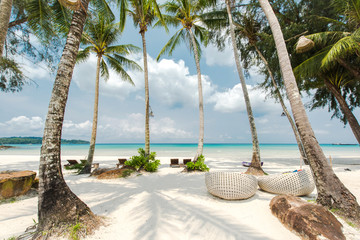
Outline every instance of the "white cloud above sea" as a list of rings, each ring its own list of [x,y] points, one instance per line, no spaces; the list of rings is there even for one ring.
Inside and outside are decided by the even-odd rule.
[[[144,137],[144,126],[145,118],[143,114],[139,113],[132,113],[119,118],[104,116],[100,116],[97,133],[97,142],[120,142],[139,141],[143,141]],[[20,136],[36,136],[41,137],[43,134],[45,120],[40,117],[35,117],[17,116],[5,122],[0,122],[0,129],[3,137]],[[150,126],[151,130],[151,137],[156,140],[167,139],[171,138],[175,135],[181,139],[188,139],[194,137],[191,132],[179,128],[174,120],[168,117],[158,118],[151,118]],[[65,120],[63,126],[63,134],[62,138],[67,139],[76,139],[89,140],[91,135],[92,123],[89,119],[83,122],[74,122],[70,120]]]
[[[222,92],[217,92],[211,97],[210,102],[214,103],[214,110],[220,112],[226,113],[235,112],[245,112],[246,108],[244,99],[243,95],[243,91],[240,83],[231,88],[226,90]],[[266,99],[266,94],[261,90],[255,88],[250,85],[247,85],[247,88],[252,108],[254,114],[263,114],[276,111],[281,113],[282,110],[279,104],[275,103],[273,99]]]
[[[158,62],[150,56],[148,56],[149,82],[151,101],[155,102],[158,104],[173,108],[185,106],[197,106],[198,91],[197,74],[190,74],[189,69],[183,60],[175,61],[171,59],[163,59]],[[108,81],[100,80],[100,94],[111,96],[124,100],[132,94],[136,94],[136,99],[141,99],[144,93],[144,73],[137,71],[128,71],[136,86],[121,81],[117,75],[112,71],[110,71],[110,77]],[[91,56],[88,62],[78,65],[75,70],[74,75],[74,81],[80,89],[90,92],[94,91],[95,74],[96,56]],[[214,93],[216,86],[211,83],[211,79],[206,75],[202,75],[203,95],[206,100]],[[143,65],[143,59],[141,54],[129,56],[142,67]]]

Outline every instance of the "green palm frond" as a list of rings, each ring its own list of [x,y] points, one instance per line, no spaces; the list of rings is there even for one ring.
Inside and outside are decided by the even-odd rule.
[[[302,79],[302,80],[311,78],[315,76],[320,73],[321,66],[321,62],[327,53],[330,47],[328,47],[322,51],[319,52],[313,56],[309,58],[303,62],[294,69],[294,73],[297,79]]]
[[[186,31],[186,29],[182,28],[176,32],[165,45],[161,50],[156,59],[158,62],[161,57],[162,56],[167,53],[170,57],[171,56],[174,50],[182,41],[186,41],[186,35],[185,37]]]
[[[306,38],[313,40],[316,46],[321,47],[327,46],[327,45],[336,43],[338,41],[344,37],[348,36],[352,33],[347,32],[337,31],[330,31],[326,32],[323,32],[306,35]]]
[[[127,11],[128,7],[128,1],[126,0],[117,0],[117,4],[120,10],[120,20],[119,18],[120,25],[119,25],[121,33],[123,31],[125,27]]]
[[[52,10],[50,6],[47,1],[43,0],[29,0],[27,6],[27,12],[29,12],[29,19],[28,23],[34,34],[36,35],[41,39],[48,39],[50,35],[51,36],[54,35],[55,31],[53,29],[52,14]]]
[[[86,49],[81,50],[78,52],[76,62],[79,63],[85,62],[89,57],[91,52],[94,52],[94,48],[93,46],[89,46],[85,48]]]
[[[112,57],[121,65],[126,69],[130,70],[141,71],[143,70],[141,66],[136,63],[136,62],[125,57],[121,55],[117,54],[113,54]]]
[[[100,64],[100,67],[101,75],[104,79],[106,82],[109,78],[109,72],[108,67],[106,63],[102,57]]]
[[[209,38],[209,36],[208,38],[209,33],[207,29],[198,25],[194,25],[194,32],[195,36],[199,37],[200,41],[201,42],[206,46],[207,46]]]
[[[360,51],[359,41],[356,41],[352,36],[348,36],[341,39],[334,44],[323,59],[322,62],[321,66],[323,67],[327,67],[337,59],[350,55],[350,54],[359,53]]]
[[[119,63],[118,59],[115,58],[111,56],[106,56],[106,60],[107,62],[116,73],[121,77],[123,81],[129,82],[130,84],[134,85],[134,83],[131,78],[128,74],[124,69],[122,65],[122,64]]]
[[[51,7],[53,12],[53,16],[55,20],[55,27],[59,33],[60,32],[64,37],[67,34],[70,27],[71,20],[72,16],[72,12],[67,8],[66,8],[57,1],[56,1],[52,7]]]
[[[96,10],[96,11],[99,16],[103,16],[107,18],[111,21],[114,21],[115,19],[114,13],[112,11],[106,0],[97,0],[95,1],[91,1],[92,7],[93,5]]]
[[[111,53],[115,53],[122,54],[126,55],[134,53],[137,53],[141,51],[141,48],[138,47],[131,44],[126,44],[128,45],[123,45],[111,46],[107,47],[105,51],[107,54]]]

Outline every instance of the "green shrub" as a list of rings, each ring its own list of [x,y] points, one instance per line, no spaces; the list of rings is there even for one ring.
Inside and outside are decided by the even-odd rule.
[[[186,165],[188,170],[194,170],[205,171],[209,171],[209,169],[205,163],[204,164],[205,158],[203,155],[200,155],[197,160],[196,162],[188,162]]]
[[[83,163],[78,163],[76,164],[66,166],[68,165],[66,165],[64,166],[66,170],[77,170],[79,171],[83,169],[84,165]]]
[[[125,162],[125,165],[132,167],[134,167],[137,171],[143,168],[146,170],[144,171],[153,172],[157,171],[158,168],[160,164],[160,160],[156,160],[155,157],[156,157],[156,153],[154,152],[152,152],[147,156],[146,157],[145,150],[141,148],[138,149],[139,156],[132,156],[129,160]]]
[[[130,169],[126,169],[128,170],[124,170],[121,175],[122,178],[125,178],[130,176],[134,171]]]

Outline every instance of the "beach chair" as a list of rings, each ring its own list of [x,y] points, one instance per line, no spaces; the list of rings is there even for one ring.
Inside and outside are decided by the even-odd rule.
[[[179,163],[179,159],[177,158],[173,158],[175,159],[170,159],[170,167],[180,167]]]
[[[118,158],[118,162],[120,162],[116,164],[116,165],[118,169],[121,165],[125,165],[123,164],[128,160],[125,158]]]
[[[189,162],[191,162],[191,159],[183,159],[183,164],[185,165]]]
[[[245,174],[238,172],[207,172],[205,175],[205,181],[207,189],[212,195],[228,200],[235,200],[246,199],[252,197],[256,192],[258,187],[257,178],[251,175]]]
[[[67,160],[68,164],[64,165],[67,166],[69,166],[77,164],[78,164],[80,163],[76,160]]]

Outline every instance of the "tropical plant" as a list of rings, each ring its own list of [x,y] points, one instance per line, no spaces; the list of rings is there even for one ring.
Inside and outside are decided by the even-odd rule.
[[[360,16],[360,1],[356,0],[352,1],[348,0],[343,1],[333,0],[332,5],[337,11],[339,15],[345,16],[339,19],[341,20],[325,18],[330,24],[335,26],[329,31],[311,34],[305,37],[312,40],[316,49],[311,56],[295,68],[295,72],[298,79],[302,80],[302,84],[306,87],[306,90],[315,89],[317,93],[313,99],[312,110],[319,106],[324,107],[323,103],[330,103],[333,95],[339,104],[329,104],[329,111],[334,111],[332,117],[338,117],[346,124],[348,122],[356,139],[360,145],[360,126],[355,116],[351,110],[359,105],[357,101],[352,101],[352,98],[360,98],[360,95],[352,91],[348,83],[352,80],[360,80],[360,72],[356,66],[360,63],[359,53],[360,51]],[[321,87],[325,86],[332,95],[326,95]],[[347,102],[347,96],[351,104],[350,107]],[[317,101],[320,95],[322,96],[321,101]]]
[[[138,151],[139,155],[137,156],[132,156],[129,161],[128,159],[124,164],[127,166],[128,166],[132,167],[136,169],[136,171],[144,170],[149,172],[153,172],[157,171],[157,170],[160,165],[160,160],[155,159],[156,155],[156,153],[154,152],[149,153],[151,154],[146,154],[145,150],[141,148],[139,148]]]
[[[200,155],[197,160],[196,162],[190,162],[186,163],[186,167],[188,171],[195,171],[193,170],[202,171],[209,171],[209,170],[208,166],[204,163],[205,159],[206,158],[202,155]]]
[[[309,121],[298,89],[296,83],[289,57],[280,25],[272,8],[268,1],[269,0],[258,0],[264,12],[273,33],[280,65],[282,72],[287,95],[289,99],[296,124],[297,124],[298,128],[315,180],[318,193],[317,202],[329,208],[338,208],[340,214],[348,219],[355,221],[358,226],[360,225],[360,207],[356,200],[355,196],[348,190],[338,178],[328,163],[326,158],[322,150],[317,141]]]
[[[40,156],[39,173],[38,221],[37,230],[37,235],[33,238],[40,237],[42,232],[51,232],[50,230],[66,225],[76,224],[80,222],[84,224],[90,223],[97,226],[99,221],[87,205],[78,198],[70,189],[63,178],[60,154],[62,127],[69,88],[81,39],[83,29],[87,15],[86,11],[90,0],[83,0],[82,4],[84,8],[74,12],[68,36],[58,68],[50,101],[45,124],[43,139]]]
[[[198,1],[192,0],[174,0],[164,4],[164,9],[170,14],[165,16],[164,17],[167,23],[177,27],[180,25],[181,27],[170,39],[161,50],[157,58],[158,61],[163,54],[167,53],[171,56],[174,50],[182,41],[187,42],[191,53],[193,51],[195,60],[197,72],[198,86],[199,110],[199,138],[197,152],[193,160],[196,161],[203,151],[204,135],[204,120],[203,99],[202,82],[201,77],[200,62],[201,50],[199,40],[207,46],[208,38],[208,31],[201,25],[202,13],[217,1],[208,1],[202,0]],[[196,39],[197,36],[200,40]]]
[[[147,155],[150,154],[150,136],[149,119],[150,115],[149,92],[148,69],[146,43],[145,34],[150,26],[158,19],[165,27],[167,29],[164,23],[161,12],[156,0],[116,0],[120,6],[120,21],[121,23],[120,28],[123,29],[125,24],[126,14],[127,14],[132,18],[134,25],[140,29],[139,32],[142,38],[144,67],[143,68],[144,72],[145,90],[145,152]]]
[[[114,45],[117,41],[121,33],[119,27],[119,23],[114,23],[112,19],[108,19],[100,15],[99,16],[88,21],[85,32],[83,35],[83,41],[85,45],[91,45],[78,52],[77,62],[83,62],[87,60],[91,53],[96,54],[97,58],[95,85],[95,95],[92,131],[87,161],[84,168],[80,173],[90,173],[94,155],[96,139],[98,116],[99,88],[99,84],[100,74],[105,80],[105,81],[109,79],[109,67],[115,71],[122,78],[120,79],[134,85],[133,81],[126,71],[125,69],[141,70],[141,67],[133,61],[125,57],[125,56],[138,51],[140,49],[131,44],[125,45]]]

